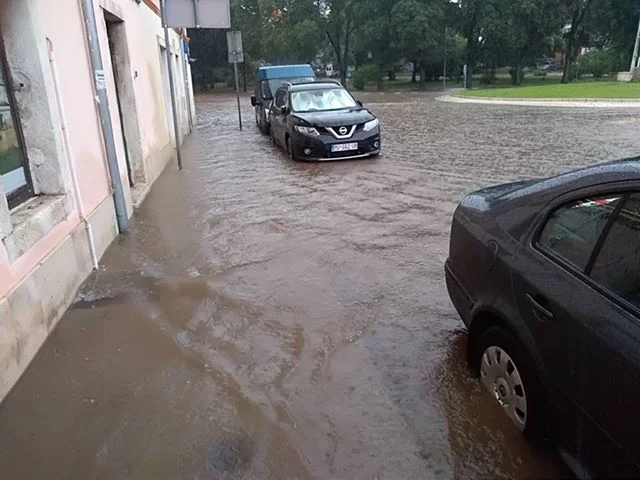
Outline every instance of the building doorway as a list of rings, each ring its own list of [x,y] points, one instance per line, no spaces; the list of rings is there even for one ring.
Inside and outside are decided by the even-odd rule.
[[[127,46],[125,22],[106,11],[104,12],[109,48],[110,58],[112,69],[119,116],[119,127],[122,133],[128,177],[130,186],[146,182],[146,178],[141,147],[141,141],[135,99],[135,94]]]
[[[174,124],[171,100],[171,94],[169,78],[169,72],[166,52],[166,48],[160,44],[160,60],[163,89],[164,104],[167,123],[167,127],[172,144],[175,146],[176,144],[175,134],[173,126]]]

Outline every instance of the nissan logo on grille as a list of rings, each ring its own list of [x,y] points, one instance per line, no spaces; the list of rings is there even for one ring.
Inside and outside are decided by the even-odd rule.
[[[348,128],[344,126],[339,129],[339,133],[342,135],[346,135],[348,132]]]

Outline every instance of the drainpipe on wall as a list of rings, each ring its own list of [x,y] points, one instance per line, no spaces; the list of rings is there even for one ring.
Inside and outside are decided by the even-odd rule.
[[[53,78],[54,86],[63,136],[63,140],[72,179],[75,201],[79,216],[81,220],[84,224],[88,239],[89,249],[91,257],[93,270],[98,270],[99,266],[92,227],[85,214],[76,167],[76,160],[73,151],[68,130],[65,110],[63,100],[60,89],[60,83],[51,40],[48,38],[46,39],[48,50],[50,66]]]
[[[166,0],[160,0],[161,19],[164,31],[165,43],[165,50],[167,61],[170,93],[174,127],[174,131],[176,146],[176,152],[178,167],[179,171],[183,169],[183,165],[181,152],[180,135],[178,112],[177,105],[175,79],[174,81],[173,58],[173,53],[171,50],[171,46],[168,23],[166,15]]]
[[[126,233],[129,229],[129,225],[123,189],[117,156],[113,129],[106,86],[106,80],[99,43],[93,0],[82,0],[82,8],[92,68],[94,75],[100,121],[104,140],[108,164],[112,185],[118,227],[120,233]]]

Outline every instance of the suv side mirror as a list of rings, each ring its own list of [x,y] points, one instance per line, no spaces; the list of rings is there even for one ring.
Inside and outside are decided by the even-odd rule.
[[[356,102],[359,107],[363,108],[363,103],[361,101],[357,100]]]
[[[256,98],[255,96],[251,96],[251,104],[253,107],[257,106],[258,103]]]

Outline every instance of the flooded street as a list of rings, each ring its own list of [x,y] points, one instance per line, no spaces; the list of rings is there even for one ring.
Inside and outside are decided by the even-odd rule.
[[[137,212],[131,233],[115,242],[22,379],[0,407],[0,479],[357,479],[504,478],[511,479],[568,476],[554,454],[527,444],[467,371],[464,356],[466,336],[445,289],[443,265],[447,256],[450,220],[457,203],[466,193],[491,184],[554,174],[576,167],[638,153],[639,110],[568,109],[454,104],[435,101],[435,94],[368,94],[359,97],[380,119],[383,130],[383,156],[374,160],[317,164],[293,163],[258,133],[247,97],[244,102],[245,131],[238,132],[234,97],[213,95],[198,98],[198,124],[184,151],[185,170],[179,174],[171,164]]]

